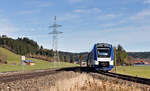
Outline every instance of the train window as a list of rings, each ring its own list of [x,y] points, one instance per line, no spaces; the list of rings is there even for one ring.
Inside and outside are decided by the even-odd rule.
[[[110,48],[99,48],[97,49],[98,57],[110,57]]]

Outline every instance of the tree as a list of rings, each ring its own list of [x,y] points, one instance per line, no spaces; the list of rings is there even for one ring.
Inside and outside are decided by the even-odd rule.
[[[129,64],[127,63],[129,63],[128,60],[128,55],[121,45],[119,44],[116,50],[116,59],[117,65]]]
[[[3,56],[0,56],[0,63],[8,64],[7,63],[7,57],[5,55],[1,55]]]
[[[113,48],[114,54],[114,64],[116,67],[116,54],[117,56],[116,51],[116,47]]]
[[[72,53],[70,56],[70,63],[74,63],[74,57]]]

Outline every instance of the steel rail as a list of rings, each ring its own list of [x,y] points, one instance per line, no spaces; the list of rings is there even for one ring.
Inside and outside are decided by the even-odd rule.
[[[99,71],[98,73],[108,76],[117,78],[125,80],[134,82],[143,84],[150,85],[150,79],[146,78],[145,78],[134,76],[127,75],[115,73],[109,72]]]
[[[15,74],[3,76],[0,76],[0,83],[5,83],[19,80],[30,79],[35,77],[39,77],[53,74],[57,73],[61,71],[70,70],[68,69],[72,70],[77,68],[79,67],[67,67],[67,68],[53,69],[46,70],[38,72],[27,73]]]

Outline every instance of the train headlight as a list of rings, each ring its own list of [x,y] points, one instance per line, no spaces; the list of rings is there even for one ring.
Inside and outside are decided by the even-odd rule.
[[[98,65],[98,61],[95,61],[95,64]]]

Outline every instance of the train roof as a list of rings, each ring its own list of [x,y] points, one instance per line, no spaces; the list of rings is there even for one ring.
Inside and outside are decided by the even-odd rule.
[[[96,46],[99,47],[111,47],[111,44],[105,43],[97,43]]]

